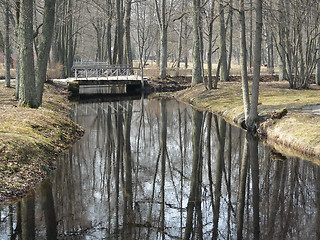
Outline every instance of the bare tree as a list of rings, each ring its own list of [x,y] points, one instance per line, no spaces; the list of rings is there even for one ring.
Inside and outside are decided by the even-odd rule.
[[[36,84],[37,100],[37,104],[39,107],[42,103],[43,90],[44,84],[46,80],[47,67],[49,58],[49,52],[50,52],[53,33],[54,28],[55,6],[56,0],[45,0],[44,6],[43,21],[43,25],[38,52],[35,76]]]
[[[310,80],[317,63],[317,40],[320,33],[319,28],[319,13],[317,9],[319,8],[319,3],[311,0],[293,1],[289,1],[277,0],[277,9],[273,9],[273,4],[269,5],[268,13],[272,15],[273,20],[278,27],[277,32],[272,34],[278,37],[277,38],[276,46],[278,54],[279,78],[280,80],[284,79],[288,80],[291,88],[308,88],[311,81]]]
[[[192,2],[193,22],[193,51],[192,56],[193,62],[192,81],[192,85],[194,85],[202,82],[202,71],[203,67],[201,65],[202,63],[201,59],[201,55],[200,30],[200,0],[193,0]]]
[[[6,74],[5,78],[6,80],[6,87],[10,87],[10,63],[11,55],[9,37],[9,33],[10,35],[9,28],[9,15],[10,9],[9,0],[6,0],[5,3],[5,56]]]
[[[170,22],[173,9],[173,5],[174,1],[172,0],[170,2],[168,7],[167,4],[167,0],[154,0],[156,11],[157,18],[159,27],[160,35],[160,78],[164,79],[166,77],[167,59],[167,55],[168,33],[167,35],[169,22]]]
[[[19,48],[20,70],[20,76],[19,103],[20,106],[37,107],[36,95],[35,88],[35,76],[34,67],[33,44],[33,0],[21,0],[20,3],[21,9],[20,7],[19,31]]]
[[[223,4],[223,0],[219,0],[219,8],[218,6],[219,12],[219,43],[220,63],[220,77],[221,81],[226,81],[228,80],[227,59],[226,40],[226,32],[225,25],[224,10],[225,6]]]
[[[259,85],[260,78],[261,62],[261,54],[262,32],[262,24],[263,26],[262,17],[262,0],[256,0],[256,23],[255,38],[254,59],[254,65],[253,78],[252,89],[251,102],[249,114],[246,123],[249,130],[255,131],[258,115],[257,107],[258,107]]]

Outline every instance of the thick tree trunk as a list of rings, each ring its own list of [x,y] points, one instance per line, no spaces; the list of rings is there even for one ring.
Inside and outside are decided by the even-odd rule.
[[[250,0],[250,38],[249,42],[250,40],[249,47],[249,72],[252,73],[252,69],[253,55],[253,0]]]
[[[154,0],[155,4],[156,12],[158,21],[160,37],[159,47],[158,50],[160,71],[159,74],[160,78],[163,79],[166,77],[167,57],[167,36],[168,22],[166,12],[166,0],[161,0],[161,9],[160,9],[158,0]]]
[[[283,10],[282,8],[284,7],[283,0],[278,0],[278,4],[279,8],[278,10],[279,18],[278,24],[277,39],[277,43],[278,63],[278,71],[279,81],[281,81],[285,80],[286,76],[286,63],[285,58],[286,60],[285,51],[285,38],[284,33],[285,35],[285,30],[283,25],[284,17]]]
[[[247,72],[247,57],[246,36],[245,15],[244,4],[244,0],[241,0],[240,15],[241,35],[240,45],[241,59],[241,67],[242,87],[243,101],[244,107],[245,121],[246,123],[248,118],[250,105],[249,98],[248,75]]]
[[[318,57],[316,65],[316,82],[319,86],[320,84],[320,36],[318,37],[318,41],[317,50],[318,48],[317,57]]]
[[[106,39],[106,60],[108,64],[112,64],[112,48],[111,50],[112,42],[111,28],[112,22],[112,7],[111,0],[107,0],[107,8],[108,18],[107,22]]]
[[[117,42],[116,40],[117,46],[117,64],[123,64],[123,34],[122,13],[123,5],[122,0],[116,0],[116,16],[117,22],[116,20],[117,34]]]
[[[193,11],[193,51],[192,56],[193,60],[192,81],[192,85],[194,85],[202,82],[202,75],[201,58],[201,54],[200,33],[200,0],[193,0],[192,3],[193,3],[192,7]]]
[[[160,29],[160,35],[161,33],[160,40],[161,42],[160,47],[161,45],[160,52],[160,78],[163,79],[166,77],[167,57],[167,28],[166,9],[166,0],[162,0],[161,9]]]
[[[15,98],[17,100],[19,100],[20,82],[20,60],[19,51],[20,53],[19,46],[19,41],[16,46],[18,54],[16,62],[16,81]],[[19,38],[19,30],[20,12],[20,0],[15,0],[15,8],[16,12],[15,17],[16,21],[15,32],[15,36],[18,40]]]
[[[67,77],[70,77],[72,73],[71,70],[73,63],[74,51],[73,32],[73,21],[72,8],[73,10],[72,0],[69,0],[68,3],[68,19],[66,41],[67,46],[66,58],[67,56],[66,66],[67,70],[66,73]]]
[[[213,26],[213,21],[211,21],[209,25],[208,42],[208,49],[207,60],[208,78],[208,89],[212,89],[213,87],[212,69],[212,44]]]
[[[232,58],[233,40],[233,2],[234,1],[230,0],[229,17],[229,47],[228,54],[227,71],[227,75],[229,78],[230,73]]]
[[[47,66],[49,58],[49,54],[50,50],[54,27],[55,8],[55,4],[56,0],[45,0],[43,20],[43,27],[40,39],[36,69],[36,84],[37,100],[37,104],[39,107],[42,103],[43,90],[44,84],[46,80]]]
[[[130,66],[132,67],[133,65],[132,55],[131,42],[130,30],[131,14],[131,8],[132,0],[126,0],[125,5],[124,30],[125,28],[125,49],[126,63]]]
[[[20,69],[20,78],[19,101],[19,105],[22,106],[34,107],[38,107],[36,99],[35,84],[34,60],[33,51],[33,0],[21,0],[21,11],[19,25],[19,47]]]
[[[252,95],[249,115],[248,117],[247,126],[249,130],[254,131],[256,130],[256,123],[258,119],[258,113],[257,108],[258,104],[259,90],[260,72],[261,64],[261,54],[262,32],[262,24],[263,26],[262,17],[262,0],[256,0],[256,25],[255,38],[254,59],[254,69],[253,76],[252,91]]]
[[[220,0],[219,5],[219,49],[221,65],[220,66],[220,80],[222,81],[226,81],[228,80],[227,69],[227,60],[226,41],[226,35],[224,15],[224,9],[223,2],[224,1]]]
[[[211,18],[209,23],[208,36],[208,50],[207,59],[208,77],[208,89],[212,89],[213,87],[212,69],[212,47],[213,29],[213,24],[214,18],[213,20],[214,14],[214,2],[213,0],[211,7],[210,16]]]
[[[10,87],[11,83],[10,85],[10,61],[11,55],[9,37],[9,0],[6,0],[5,5],[5,57],[6,73],[5,77],[6,87]]]
[[[163,79],[166,77],[167,58],[167,30],[166,28],[162,28],[161,32],[160,30],[161,36],[161,43],[160,60],[160,78]]]

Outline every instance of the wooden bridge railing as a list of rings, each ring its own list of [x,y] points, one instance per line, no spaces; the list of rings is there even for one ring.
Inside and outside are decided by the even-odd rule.
[[[105,78],[115,80],[128,80],[133,77],[137,80],[138,80],[139,68],[130,67],[129,65],[107,65],[106,63],[100,62],[78,62],[73,65],[72,69],[74,73],[76,80],[79,80],[79,78],[84,78],[87,80],[90,78],[94,78],[98,79],[101,78]],[[143,76],[141,76],[141,81],[143,81]]]

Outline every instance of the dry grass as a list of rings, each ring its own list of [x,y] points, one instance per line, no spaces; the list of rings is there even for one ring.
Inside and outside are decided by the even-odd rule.
[[[172,67],[173,63],[168,61],[167,66],[167,75],[172,77],[179,76],[191,76],[192,74],[192,69],[193,65],[192,62],[188,63],[188,68],[184,68],[184,63],[182,62],[180,68],[174,67]],[[147,61],[147,64],[144,69],[144,75],[151,77],[158,77],[159,75],[159,67],[156,63],[155,61]],[[240,65],[236,64],[232,64],[230,71],[230,75],[240,75],[241,71],[241,69]],[[277,68],[271,69],[271,70],[266,67],[262,66],[261,69],[261,74],[272,74],[277,73],[278,69]],[[217,64],[212,64],[212,75],[216,75]],[[134,67],[139,67],[139,61],[135,60],[133,63]],[[204,74],[207,75],[207,64],[204,64]]]
[[[0,84],[0,117],[0,203],[17,198],[23,195],[32,187],[43,179],[54,167],[54,160],[58,153],[70,146],[72,143],[82,135],[83,131],[80,127],[64,115],[70,110],[63,90],[52,85],[46,84],[45,88],[43,106],[38,109],[34,109],[17,107],[17,103],[14,99],[14,88],[6,89],[3,84]]]
[[[50,66],[49,67],[47,71],[47,79],[59,79],[63,78],[63,65],[59,63],[56,63]]]
[[[311,114],[303,111],[302,108],[306,106],[320,104],[320,86],[312,85],[309,90],[290,90],[287,82],[261,82],[260,87],[259,105],[258,107],[259,115],[266,118],[270,117],[271,113],[284,108],[288,110],[288,115],[280,120],[268,121],[261,125],[260,131],[266,136],[266,141],[282,152],[298,155],[316,162],[320,165],[320,115]],[[241,86],[239,82],[227,82],[223,83],[219,83],[219,89],[207,91],[201,83],[191,88],[174,93],[175,98],[188,104],[194,106],[200,110],[206,110],[222,116],[228,121],[239,125],[243,117],[243,108]]]
[[[63,78],[63,65],[59,63],[57,63],[53,65],[48,67],[47,74],[47,79],[59,79]],[[4,64],[0,64],[0,79],[5,79],[5,76],[6,72]],[[11,79],[15,79],[16,77],[16,69],[10,69],[10,73]]]

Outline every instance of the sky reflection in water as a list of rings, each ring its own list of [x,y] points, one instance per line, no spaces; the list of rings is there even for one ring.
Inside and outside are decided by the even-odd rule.
[[[156,100],[146,100],[129,102],[97,103],[75,105],[73,119],[86,129],[86,135],[57,161],[58,169],[51,178],[44,182],[26,198],[19,202],[1,208],[0,239],[18,239],[18,235],[25,239],[31,238],[42,239],[207,239],[215,238],[224,239],[246,238],[251,239],[319,239],[320,199],[320,170],[317,165],[295,158],[280,157],[251,136],[208,113],[201,113],[174,101]]]

